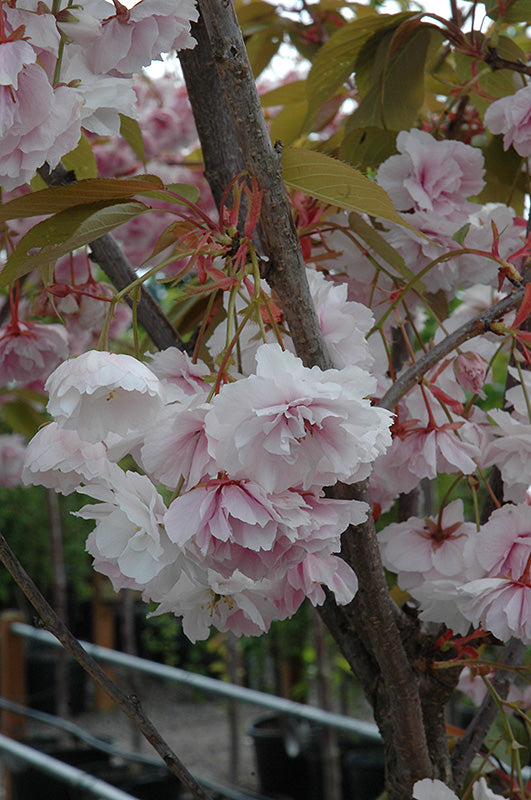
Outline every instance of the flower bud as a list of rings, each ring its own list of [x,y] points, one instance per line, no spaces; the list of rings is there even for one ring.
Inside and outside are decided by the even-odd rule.
[[[486,372],[486,365],[483,359],[475,353],[471,352],[465,352],[458,355],[454,362],[454,372],[457,380],[461,387],[475,394],[483,396],[482,387],[484,383]]]

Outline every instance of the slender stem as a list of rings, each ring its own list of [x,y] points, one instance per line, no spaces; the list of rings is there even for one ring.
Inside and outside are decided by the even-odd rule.
[[[89,656],[77,640],[48,603],[9,547],[3,535],[0,533],[0,559],[41,618],[44,627],[50,631],[63,645],[68,651],[138,727],[144,736],[162,758],[168,767],[191,792],[197,800],[211,800],[211,796],[189,772],[162,737],[144,712],[138,700],[126,696],[105,673],[93,658]]]
[[[465,342],[488,331],[492,323],[507,313],[517,308],[521,303],[524,296],[524,285],[516,289],[508,296],[464,324],[428,351],[420,356],[415,363],[400,376],[383,397],[379,405],[385,408],[393,409],[407,392],[416,385],[426,372],[456,348]]]
[[[457,743],[452,756],[452,764],[454,780],[458,791],[461,787],[467,772],[475,756],[482,744],[498,712],[498,706],[493,695],[488,693],[464,735]],[[507,672],[503,667],[512,667],[520,662],[526,650],[525,645],[519,640],[513,638],[506,646],[502,666],[498,670],[492,682],[493,687],[497,695],[503,699],[506,698],[510,685],[510,681],[507,677]]]

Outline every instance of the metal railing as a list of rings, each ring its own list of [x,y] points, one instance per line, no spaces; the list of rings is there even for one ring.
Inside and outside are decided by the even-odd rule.
[[[8,755],[12,760],[8,767],[15,772],[17,762],[31,765],[40,771],[52,776],[73,787],[103,800],[138,800],[126,792],[103,781],[75,767],[58,760],[40,751],[23,744],[0,733],[0,751]]]
[[[80,643],[88,654],[100,661],[129,668],[170,681],[190,686],[209,693],[265,708],[286,715],[310,721],[341,731],[359,735],[375,742],[381,742],[380,732],[375,724],[341,715],[258,691],[204,676],[96,645],[82,640]],[[11,626],[11,630],[14,634],[55,647],[62,648],[62,644],[50,632],[32,627],[24,623],[14,622]]]

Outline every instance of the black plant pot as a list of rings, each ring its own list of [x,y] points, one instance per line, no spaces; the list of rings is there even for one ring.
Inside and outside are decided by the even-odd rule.
[[[290,797],[294,800],[324,800],[324,773],[321,744],[321,727],[316,724],[271,715],[259,718],[249,727],[248,734],[253,739],[260,789],[263,794],[278,798]],[[342,792],[342,800],[375,800],[384,789],[385,769],[383,746],[357,736],[347,737],[341,736],[339,740]]]

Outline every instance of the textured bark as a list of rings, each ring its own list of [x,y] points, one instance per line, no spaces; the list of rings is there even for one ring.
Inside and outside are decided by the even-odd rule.
[[[386,745],[388,797],[392,800],[409,800],[413,781],[436,774],[429,756],[423,722],[418,677],[407,655],[401,636],[410,637],[407,618],[390,600],[380,557],[372,518],[364,525],[348,531],[344,536],[343,556],[356,570],[360,584],[358,595],[347,608],[339,608],[329,596],[322,610],[322,616],[354,670],[373,706]],[[326,350],[306,282],[305,269],[281,176],[280,156],[272,147],[262,113],[240,30],[231,5],[219,0],[201,0],[200,5],[224,96],[224,102],[216,110],[216,126],[220,125],[219,116],[224,115],[233,122],[233,139],[222,142],[226,150],[236,149],[240,151],[249,175],[256,177],[260,188],[265,190],[261,220],[261,239],[269,264],[265,277],[275,291],[284,310],[297,353],[308,366],[331,367],[331,362]],[[363,483],[353,487],[338,486],[336,494],[367,501],[367,484]],[[217,132],[201,118],[202,146],[205,158]],[[203,94],[199,99],[195,80],[188,86],[193,108],[198,104],[212,108],[212,103]],[[206,42],[202,38],[203,57],[210,61]],[[226,136],[231,127],[228,121],[222,126]],[[225,178],[227,184],[233,176],[227,168]]]
[[[205,24],[224,97],[223,107],[216,107],[216,114],[223,114],[223,108],[229,107],[237,143],[246,171],[257,179],[260,190],[265,190],[260,227],[262,242],[269,262],[263,276],[277,293],[298,355],[307,366],[317,365],[324,369],[331,367],[332,363],[326,349],[311,298],[305,272],[305,267],[281,174],[281,157],[272,146],[260,104],[242,36],[232,5],[224,0],[201,0],[199,4]],[[208,95],[201,99],[208,108],[213,109]],[[231,142],[224,141],[225,149],[231,149]]]

